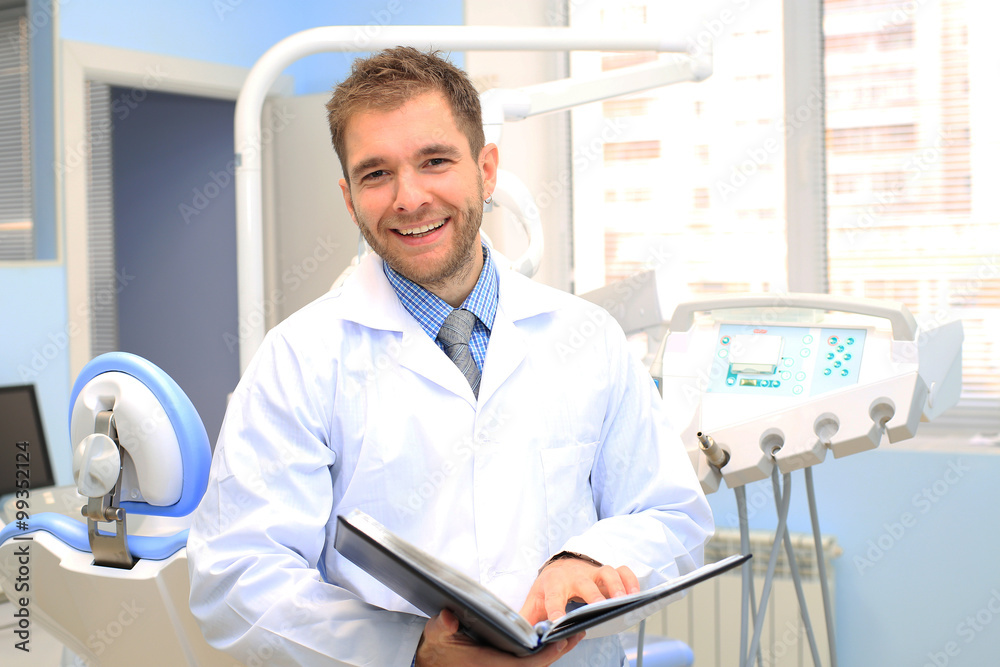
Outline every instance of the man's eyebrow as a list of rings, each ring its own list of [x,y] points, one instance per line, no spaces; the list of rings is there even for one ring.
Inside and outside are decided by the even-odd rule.
[[[421,157],[436,155],[457,159],[461,157],[461,152],[459,148],[451,144],[439,143],[435,143],[423,147],[418,151],[417,155]]]
[[[357,181],[368,171],[373,169],[383,163],[385,159],[375,156],[366,159],[353,166],[350,170],[350,176],[352,181]]]
[[[423,158],[433,156],[439,156],[457,160],[462,157],[462,153],[460,149],[452,144],[444,143],[433,143],[421,147],[416,153],[416,157]],[[386,162],[381,156],[373,156],[363,160],[355,165],[350,170],[350,175],[352,182],[356,182],[364,176],[366,172],[373,170]]]

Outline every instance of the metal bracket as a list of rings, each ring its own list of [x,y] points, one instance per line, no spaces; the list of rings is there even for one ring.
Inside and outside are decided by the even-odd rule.
[[[96,565],[130,569],[134,566],[135,562],[128,548],[125,510],[119,506],[122,477],[122,467],[120,466],[116,483],[108,494],[99,498],[90,498],[87,505],[82,507],[82,514],[87,518],[89,541]],[[95,432],[107,435],[113,440],[124,462],[124,453],[119,442],[117,430],[112,410],[98,412],[95,424]],[[115,529],[114,535],[99,532],[98,527],[99,522],[113,522]]]

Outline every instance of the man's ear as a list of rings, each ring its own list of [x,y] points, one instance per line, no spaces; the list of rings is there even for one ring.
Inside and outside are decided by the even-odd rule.
[[[496,187],[498,163],[498,148],[495,144],[491,143],[484,146],[480,154],[479,163],[483,180],[483,185],[484,191],[487,195],[492,194]]]
[[[344,199],[346,207],[352,219],[357,226],[358,224],[352,199],[349,186],[344,178],[340,178],[339,183]]]

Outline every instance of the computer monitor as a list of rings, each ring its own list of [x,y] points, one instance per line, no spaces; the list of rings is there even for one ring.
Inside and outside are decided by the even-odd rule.
[[[10,386],[0,386],[0,498],[13,493],[19,488],[25,488],[24,482],[18,487],[18,479],[25,480],[25,474],[17,471],[22,470],[27,472],[28,488],[37,489],[54,485],[54,479],[34,384]],[[19,447],[18,443],[25,442],[29,445]]]

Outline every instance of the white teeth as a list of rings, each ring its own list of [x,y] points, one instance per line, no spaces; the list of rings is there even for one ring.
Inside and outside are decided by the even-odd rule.
[[[443,225],[444,221],[442,220],[437,222],[419,227],[405,230],[396,230],[403,235],[412,235],[421,234],[437,228]]]

